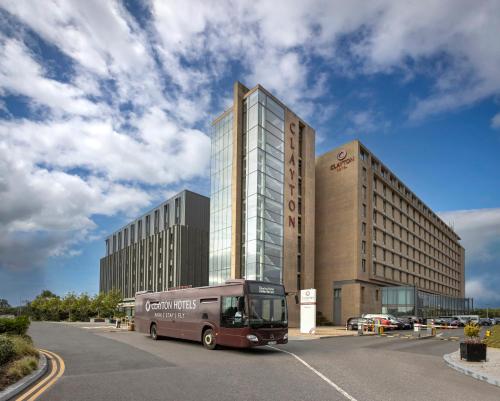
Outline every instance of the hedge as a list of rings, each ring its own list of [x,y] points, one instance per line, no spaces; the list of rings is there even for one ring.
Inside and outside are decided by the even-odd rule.
[[[26,334],[30,324],[30,319],[26,316],[20,316],[13,318],[0,318],[0,334],[6,333],[7,334],[13,334],[22,335]]]
[[[6,336],[0,336],[0,366],[3,365],[8,362],[13,358],[15,354],[14,343],[11,339]]]

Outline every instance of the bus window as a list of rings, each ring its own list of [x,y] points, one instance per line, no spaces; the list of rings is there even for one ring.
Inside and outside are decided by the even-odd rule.
[[[284,296],[280,297],[272,296],[252,295],[250,299],[250,325],[255,328],[262,327],[272,327],[281,326],[285,327],[287,324],[287,318],[286,301]]]
[[[243,296],[229,296],[227,297],[221,297],[222,308],[221,309],[221,327],[244,327],[246,324],[246,318],[244,298]]]

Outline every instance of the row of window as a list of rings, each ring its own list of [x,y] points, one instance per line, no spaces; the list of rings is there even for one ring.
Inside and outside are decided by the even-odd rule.
[[[402,183],[384,166],[372,155],[365,149],[361,148],[360,151],[360,160],[367,162],[371,158],[371,170],[378,173],[380,172],[381,176],[402,194],[411,201],[414,207],[421,211],[428,218],[443,231],[448,233],[451,237],[455,238],[456,235],[451,228],[447,225],[431,210],[422,202]]]
[[[460,290],[422,277],[419,277],[408,272],[402,271],[396,268],[377,263],[373,263],[373,276],[400,283],[414,285],[420,288],[435,291],[444,294],[454,296],[460,296]]]
[[[438,247],[444,249],[448,249],[452,252],[458,253],[460,249],[460,246],[455,238],[452,239],[441,230],[434,224],[417,211],[414,207],[403,201],[395,192],[391,191],[392,197],[390,198],[386,196],[386,187],[384,184],[382,196],[377,196],[377,192],[380,192],[376,185],[377,180],[374,176],[374,189],[373,193],[374,199],[374,205],[376,205],[379,198],[382,202],[382,206],[385,213],[389,209],[395,216],[395,212],[399,212],[399,218],[401,223],[404,215],[408,227],[412,223],[414,233],[418,230],[420,236],[424,236],[429,238],[433,237],[435,244],[437,241]],[[399,208],[397,205],[396,199],[399,199]],[[406,213],[404,210],[404,206],[406,206]],[[386,207],[389,203],[389,208]]]
[[[446,254],[423,239],[416,236],[406,229],[401,225],[390,218],[392,217],[385,216],[373,209],[373,227],[377,226],[381,229],[383,228],[386,233],[389,226],[391,229],[391,234],[399,241],[404,242],[408,246],[416,249],[422,251],[437,263],[443,263],[448,266],[457,269],[461,266],[461,259],[460,255],[452,253],[453,258]],[[412,241],[413,246],[409,245]],[[382,224],[380,224],[380,220],[382,220]]]
[[[421,262],[430,268],[438,269],[449,276],[453,278],[459,277],[460,273],[458,270],[458,264],[455,269],[441,262],[427,253],[421,251],[404,242],[399,238],[394,237],[389,233],[385,232],[374,227],[372,236],[373,242],[381,244],[386,248],[399,252],[400,255],[412,256],[413,260]]]
[[[109,255],[137,242],[142,239],[150,237],[150,235],[159,233],[161,231],[165,230],[174,224],[181,224],[181,198],[179,197],[174,199],[174,212],[173,221],[171,221],[170,212],[171,201],[169,201],[152,212],[134,222],[127,227],[112,235],[111,238],[106,239],[106,255]],[[163,213],[160,212],[162,209]]]

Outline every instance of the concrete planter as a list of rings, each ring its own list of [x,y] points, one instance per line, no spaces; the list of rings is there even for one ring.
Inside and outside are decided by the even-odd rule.
[[[477,362],[486,361],[486,353],[487,345],[482,343],[472,343],[460,342],[460,359],[464,359],[470,362]]]

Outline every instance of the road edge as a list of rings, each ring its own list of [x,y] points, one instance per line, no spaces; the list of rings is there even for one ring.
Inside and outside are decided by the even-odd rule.
[[[500,380],[492,376],[487,374],[481,373],[465,366],[452,360],[452,355],[460,353],[457,351],[449,354],[445,354],[443,357],[447,365],[453,369],[458,371],[464,374],[472,377],[478,380],[484,381],[495,386],[500,387]]]
[[[40,363],[38,369],[33,372],[0,392],[0,401],[6,401],[14,397],[39,380],[43,376],[46,374],[48,367],[47,359],[45,355],[41,352],[39,352],[40,357],[39,358]]]

